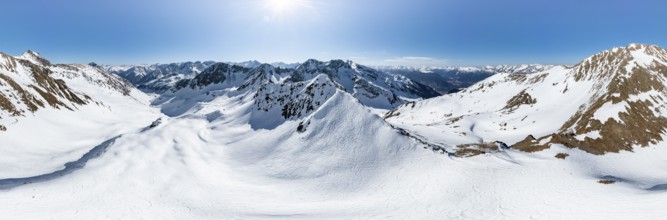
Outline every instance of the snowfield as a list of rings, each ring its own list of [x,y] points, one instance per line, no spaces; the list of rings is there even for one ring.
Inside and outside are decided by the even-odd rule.
[[[301,137],[283,135],[296,126],[287,124],[272,131],[253,131],[247,128],[226,125],[222,122],[209,123],[204,119],[171,119],[154,129],[121,137],[100,157],[89,161],[84,169],[51,181],[25,185],[1,192],[0,203],[9,208],[3,211],[3,218],[14,219],[72,218],[83,219],[111,218],[208,219],[232,218],[247,219],[285,218],[296,219],[347,219],[351,218],[444,219],[557,219],[588,218],[620,219],[625,218],[658,219],[666,214],[667,190],[647,190],[656,185],[667,183],[665,172],[667,161],[658,157],[666,154],[664,146],[641,149],[634,153],[624,153],[599,157],[575,150],[558,149],[532,154],[514,152],[469,158],[450,158],[418,148],[407,139],[398,137],[385,143],[360,142],[369,140],[350,140],[331,149],[323,149],[328,141],[346,140],[336,134],[317,142],[304,142]],[[605,186],[597,182],[602,176],[614,176],[624,181]],[[566,152],[572,155],[565,160],[553,158],[554,152]],[[332,122],[320,121],[310,125],[335,126]],[[385,127],[387,136],[394,136],[394,132]]]
[[[555,143],[545,150],[529,153],[510,148],[471,157],[459,157],[429,148],[429,144],[443,146],[450,153],[460,144],[500,140],[511,144],[525,138],[527,134],[542,136],[555,132],[593,98],[603,96],[598,87],[608,81],[576,80],[569,74],[569,67],[559,66],[517,79],[515,74],[498,74],[459,93],[403,104],[397,109],[386,109],[389,103],[378,103],[360,96],[360,85],[365,85],[363,91],[391,92],[380,87],[344,81],[316,71],[308,72],[303,81],[289,81],[268,69],[256,78],[245,77],[244,73],[228,73],[228,81],[197,87],[188,87],[153,97],[132,88],[126,95],[93,79],[105,78],[95,69],[80,65],[83,75],[57,68],[53,76],[64,81],[76,92],[89,95],[100,104],[82,105],[73,110],[45,108],[22,117],[0,135],[0,219],[664,219],[667,213],[667,143],[663,141],[626,151],[596,155]],[[638,100],[656,100],[664,95],[660,90],[631,95],[624,101],[595,109],[595,117],[622,121],[632,109],[624,107]],[[603,138],[606,133],[597,130],[573,136],[577,139]]]
[[[92,159],[82,169],[49,181],[29,184],[0,191],[0,204],[9,208],[3,211],[3,218],[14,219],[103,219],[267,219],[278,218],[301,219],[544,219],[623,219],[627,218],[658,219],[667,214],[667,189],[650,189],[667,182],[666,146],[655,146],[622,153],[596,156],[577,150],[558,148],[531,154],[513,151],[468,158],[451,158],[422,148],[412,140],[401,135],[347,94],[338,92],[314,114],[306,131],[302,133],[295,132],[297,124],[291,120],[271,130],[254,130],[235,113],[242,112],[243,105],[233,106],[213,117],[206,111],[184,117],[166,119],[157,127],[144,131],[131,131],[119,138],[100,157]],[[235,97],[221,97],[210,103],[230,102]],[[558,152],[569,153],[565,161],[553,157]],[[601,179],[612,179],[620,182],[607,185],[597,182]]]

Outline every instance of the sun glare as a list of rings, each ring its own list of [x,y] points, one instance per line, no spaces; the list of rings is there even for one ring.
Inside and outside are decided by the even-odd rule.
[[[271,18],[276,19],[284,19],[285,17],[292,16],[300,10],[311,8],[310,0],[265,0],[265,8],[271,12]]]
[[[299,0],[268,0],[267,5],[269,6],[268,7],[277,12],[282,12],[286,11],[291,10],[296,6]]]

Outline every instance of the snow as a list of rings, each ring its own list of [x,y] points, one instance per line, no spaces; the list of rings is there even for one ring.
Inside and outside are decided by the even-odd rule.
[[[665,145],[643,148],[633,152],[596,156],[565,148],[557,148],[533,154],[508,151],[502,154],[459,159],[446,157],[419,148],[407,138],[398,135],[374,115],[362,113],[363,107],[355,103],[352,97],[344,93],[338,93],[315,114],[308,133],[293,133],[294,123],[285,124],[273,130],[254,131],[232,120],[232,116],[212,122],[196,118],[173,118],[144,133],[131,132],[118,139],[101,157],[90,160],[85,168],[51,181],[36,183],[1,191],[0,204],[13,206],[3,212],[3,217],[12,219],[67,218],[81,219],[102,218],[219,219],[235,218],[246,219],[288,218],[293,219],[443,219],[526,219],[597,218],[620,219],[630,217],[646,219],[659,218],[667,213],[662,207],[667,201],[667,192],[646,190],[656,185],[667,183],[663,170],[667,167],[667,160],[658,156],[667,153]],[[615,177],[625,181],[609,185],[596,183],[602,176]],[[571,154],[566,160],[555,159],[553,155],[559,151]]]
[[[646,54],[644,50],[643,49],[641,50],[636,50],[631,52],[632,57],[633,57],[635,62],[642,66],[649,66],[655,59],[654,57],[647,54]]]
[[[568,67],[558,66],[541,73],[529,74],[524,82],[509,80],[510,74],[497,74],[458,93],[446,95],[418,102],[415,107],[401,107],[397,109],[400,115],[387,119],[392,124],[428,138],[432,142],[451,146],[460,144],[475,143],[482,141],[500,141],[510,144],[523,140],[526,136],[531,135],[538,137],[553,133],[561,128],[562,124],[578,111],[579,107],[587,104],[589,100],[596,92],[591,89],[597,82],[589,81],[576,81],[569,74]],[[537,100],[536,104],[520,106],[512,112],[507,112],[503,108],[512,97],[524,90],[533,98]],[[535,84],[529,83],[533,79],[539,79],[543,73],[548,73],[540,83]],[[457,117],[461,118],[455,122],[449,122]]]
[[[83,106],[77,112],[48,109],[40,110],[34,116],[23,118],[17,123],[13,125],[6,131],[0,133],[0,166],[4,168],[0,170],[0,179],[12,177],[25,177],[54,171],[62,168],[65,163],[81,156],[92,147],[114,136],[135,130],[147,125],[159,116],[154,112],[130,105],[131,106],[119,106],[113,111],[97,106]]]
[[[79,158],[94,146],[117,135],[137,130],[147,125],[153,120],[161,116],[159,111],[148,106],[150,97],[135,89],[131,89],[128,95],[124,95],[113,87],[101,82],[108,82],[109,78],[104,78],[101,73],[86,65],[77,65],[82,70],[73,72],[54,67],[53,78],[64,80],[70,89],[79,95],[84,94],[94,98],[88,105],[74,105],[70,103],[72,110],[64,109],[44,108],[24,116],[4,119],[10,121],[7,131],[0,132],[0,168],[0,179],[24,177],[47,173],[62,169],[65,163]],[[4,70],[0,73],[5,74],[19,83],[25,85],[33,84],[29,71],[19,64],[14,72]]]
[[[461,92],[403,105],[391,112],[397,115],[384,120],[380,117],[388,110],[365,107],[356,92],[344,92],[325,74],[316,74],[301,84],[289,84],[276,74],[273,81],[279,84],[260,83],[245,91],[237,89],[245,82],[241,76],[222,84],[193,89],[189,88],[153,98],[133,88],[127,97],[112,88],[98,85],[82,76],[100,77],[90,68],[82,75],[55,73],[77,92],[84,92],[105,105],[85,105],[75,111],[44,109],[20,119],[5,132],[0,132],[0,205],[4,208],[1,218],[18,219],[404,219],[660,219],[667,215],[667,190],[663,189],[667,181],[667,143],[663,142],[643,148],[600,156],[560,146],[534,153],[525,153],[511,149],[469,158],[450,157],[426,149],[414,136],[449,147],[459,144],[500,140],[510,144],[531,134],[537,137],[557,131],[569,117],[606,91],[591,89],[602,82],[573,79],[569,67],[557,66],[539,73],[526,75],[526,81],[512,80],[510,74],[498,74]],[[321,103],[298,117],[278,118],[280,106],[271,101],[257,102],[254,96],[272,98],[288,94],[293,101],[308,100],[302,96],[308,85],[320,85],[310,98]],[[538,102],[519,106],[511,111],[502,108],[523,90]],[[602,107],[600,118],[613,118],[626,104],[622,102]],[[646,92],[629,100],[651,100],[662,95],[657,92]],[[8,180],[17,179],[38,180],[18,186]],[[590,132],[576,138],[599,137],[599,132]],[[283,94],[283,87],[295,88],[295,93]],[[86,165],[72,170],[73,162],[83,163],[82,156]],[[553,156],[559,153],[568,153],[568,157],[559,160]],[[608,185],[597,183],[602,179],[618,181]],[[53,172],[60,174],[45,179],[42,175]],[[349,86],[352,81],[340,81],[341,87]],[[405,129],[412,137],[405,135],[394,127]],[[99,145],[113,139],[112,145]]]
[[[624,101],[615,104],[610,101],[611,102],[607,102],[601,106],[599,110],[594,113],[593,118],[603,123],[607,121],[608,119],[612,119],[616,121],[617,122],[621,123],[623,122],[620,118],[619,114],[626,111],[627,105],[628,104]]]
[[[593,139],[597,139],[601,138],[601,136],[599,131],[593,131],[583,134],[581,134],[574,137],[578,140],[583,141],[584,141],[586,137]]]
[[[22,54],[16,57],[16,58],[26,60],[31,62],[35,64],[41,65],[40,59],[43,59],[43,57],[38,53],[31,50],[28,50]]]

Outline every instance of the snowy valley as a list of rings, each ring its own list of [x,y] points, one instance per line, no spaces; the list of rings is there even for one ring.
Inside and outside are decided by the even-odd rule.
[[[667,143],[664,138],[667,127],[667,50],[651,45],[634,44],[600,52],[572,66],[531,65],[449,69],[377,69],[344,60],[319,61],[313,59],[297,64],[191,62],[157,65],[115,66],[53,64],[32,50],[17,57],[0,53],[0,205],[5,207],[0,218],[18,219],[387,219],[659,219],[667,214]],[[426,85],[430,78],[414,74],[432,74],[442,71],[438,79],[456,84],[436,89]],[[464,80],[447,74],[481,74]],[[443,94],[445,90],[471,85],[457,92]]]

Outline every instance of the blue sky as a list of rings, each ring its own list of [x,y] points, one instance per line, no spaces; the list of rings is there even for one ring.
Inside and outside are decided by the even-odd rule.
[[[363,64],[429,66],[518,64],[522,63],[573,64],[588,56],[611,47],[637,43],[656,44],[667,48],[667,2],[655,0],[561,0],[557,1],[537,0],[112,0],[24,0],[3,2],[0,17],[3,22],[0,38],[0,51],[15,55],[32,48],[51,60],[60,63],[85,63],[93,61],[110,64],[160,63],[198,60],[239,61],[255,59],[264,62],[300,62],[310,58],[325,60],[334,59],[350,59]]]

